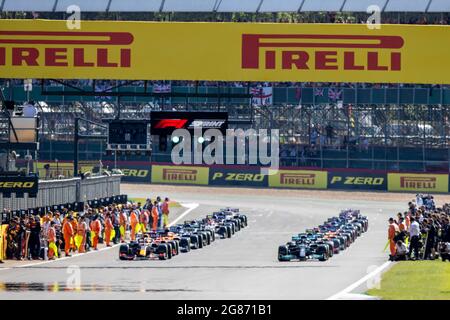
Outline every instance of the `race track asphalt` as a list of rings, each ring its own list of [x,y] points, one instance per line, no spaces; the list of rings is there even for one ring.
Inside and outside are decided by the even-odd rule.
[[[395,200],[383,201],[383,194],[379,193],[366,200],[352,200],[335,196],[331,191],[321,197],[296,195],[278,190],[273,192],[248,191],[244,193],[238,190],[223,192],[218,188],[183,188],[148,185],[123,185],[121,191],[135,197],[162,196],[167,196],[182,203],[196,203],[200,205],[181,220],[204,216],[222,207],[229,206],[238,207],[248,215],[249,226],[237,233],[231,239],[217,240],[210,246],[178,256],[168,261],[119,261],[117,247],[107,250],[54,262],[26,266],[18,265],[0,271],[0,299],[226,299],[326,299],[347,287],[387,261],[387,252],[382,252],[386,241],[387,219],[405,208],[406,203],[411,199],[410,195],[399,196]],[[294,234],[321,223],[341,210],[349,207],[357,209],[369,217],[369,230],[348,249],[325,262],[277,262],[277,246],[284,243]],[[187,209],[179,207],[172,212],[171,220]],[[355,289],[354,293],[362,293],[367,289],[364,284]]]

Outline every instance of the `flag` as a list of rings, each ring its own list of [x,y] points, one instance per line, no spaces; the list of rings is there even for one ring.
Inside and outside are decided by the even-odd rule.
[[[330,88],[328,91],[328,95],[329,99],[334,100],[339,100],[341,98],[342,90],[334,89],[335,88]]]
[[[254,105],[261,106],[265,106],[272,105],[273,91],[272,87],[252,87],[254,88],[250,88],[250,92],[252,95],[252,104]]]
[[[104,85],[100,85],[96,84],[95,87],[95,91],[100,93],[111,92],[111,90],[112,88],[105,84]],[[112,100],[112,97],[110,96],[97,96],[94,98],[98,99],[103,100]]]
[[[156,93],[170,93],[171,91],[171,85],[169,84],[155,84],[153,87],[153,92]]]
[[[295,96],[297,101],[300,101],[301,100],[302,92],[300,87],[298,87],[296,88],[296,92]]]
[[[317,96],[323,96],[324,92],[324,89],[322,88],[314,88],[314,95]]]

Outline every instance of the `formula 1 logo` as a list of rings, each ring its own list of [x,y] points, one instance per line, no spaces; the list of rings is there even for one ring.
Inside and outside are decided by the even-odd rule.
[[[161,129],[170,128],[179,129],[184,128],[184,127],[188,120],[186,119],[162,119],[164,120],[160,120],[155,124],[154,129]]]
[[[220,129],[226,122],[225,120],[211,119],[198,119],[194,120],[186,126],[188,119],[164,119],[159,121],[154,125],[154,129],[165,129],[169,128],[178,129],[186,128],[191,129],[199,128],[208,129]]]
[[[422,189],[435,189],[437,186],[437,178],[435,177],[427,177],[413,176],[409,176],[407,177],[400,177],[400,186],[401,188]]]
[[[403,37],[397,36],[338,35],[287,34],[286,34],[242,34],[242,69],[262,69],[271,70],[275,69],[290,70],[294,69],[301,70],[349,70],[360,71],[364,70],[375,71],[401,71],[401,53],[397,49],[401,49],[404,44]],[[380,65],[381,55],[387,55],[390,62],[384,65]],[[260,67],[260,53],[263,54],[264,65]],[[337,49],[345,49],[343,53],[338,55]],[[303,50],[301,48],[311,48],[313,52]],[[364,61],[364,63],[357,64],[356,61]],[[360,49],[370,49],[366,52]],[[280,55],[281,60],[279,64]]]
[[[163,169],[163,180],[166,181],[196,181],[197,179],[197,175],[198,171],[194,169]]]
[[[316,175],[314,174],[289,173],[281,173],[280,176],[280,184],[283,185],[305,185],[314,186],[315,184],[315,179]]]
[[[187,127],[190,129],[198,128],[213,129],[218,129],[220,128],[224,125],[226,121],[224,120],[206,119],[204,120],[195,120]]]
[[[128,32],[113,32],[43,31],[6,31],[2,30],[0,33],[0,66],[11,66],[34,67],[38,66],[53,67],[96,67],[119,68],[131,68],[131,50],[128,46],[132,44],[134,39],[133,35]],[[118,57],[114,61],[110,60],[113,55]],[[93,45],[95,51],[90,50]],[[42,45],[38,47],[35,45]]]

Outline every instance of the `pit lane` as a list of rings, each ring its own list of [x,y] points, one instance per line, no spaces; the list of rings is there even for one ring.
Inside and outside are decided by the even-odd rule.
[[[360,279],[387,260],[387,253],[382,251],[386,241],[387,219],[405,208],[406,204],[414,195],[408,194],[373,193],[366,195],[347,193],[342,196],[336,192],[288,190],[228,189],[197,187],[181,187],[149,185],[122,185],[122,192],[137,197],[159,194],[183,203],[199,203],[197,207],[180,220],[201,217],[224,206],[238,207],[249,216],[249,225],[229,239],[219,239],[205,248],[175,257],[168,261],[119,261],[118,256],[118,247],[50,263],[12,267],[0,272],[0,299],[213,299],[326,299]],[[321,223],[329,217],[338,213],[342,208],[360,209],[369,219],[369,230],[346,250],[324,262],[289,262],[281,263],[277,261],[277,247],[288,240],[294,234]],[[188,208],[174,208],[170,219],[175,219]],[[70,278],[75,272],[79,272],[81,282],[76,286]],[[353,293],[363,293],[366,289],[365,284],[355,289]],[[438,202],[449,201],[448,196],[436,196]]]

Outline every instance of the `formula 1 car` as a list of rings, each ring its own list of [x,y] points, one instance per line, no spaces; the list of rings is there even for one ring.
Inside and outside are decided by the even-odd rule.
[[[311,229],[307,229],[305,233],[301,233],[292,237],[292,240],[285,245],[278,246],[278,261],[288,261],[296,259],[303,261],[310,259],[317,259],[320,261],[324,261],[343,250],[344,250],[362,234],[368,230],[368,219],[360,214],[359,210],[354,210],[349,209],[341,211],[339,216],[330,218],[321,225]]]
[[[317,259],[320,261],[324,261],[328,260],[330,252],[328,246],[324,244],[314,242],[302,241],[294,242],[296,241],[291,241],[285,245],[279,246],[278,251],[278,261],[290,261],[296,259],[300,261],[305,261],[308,259]]]
[[[138,234],[136,240],[126,244],[121,244],[119,251],[119,260],[150,259],[157,259],[162,260],[171,259],[174,255],[178,255],[180,251],[179,239],[174,234],[149,232],[142,234]]]
[[[239,213],[239,209],[233,208],[226,208],[219,211],[220,212],[215,212],[210,216],[206,217],[216,222],[216,233],[222,238],[229,238],[237,232],[244,228],[248,225],[248,220],[246,215]]]
[[[156,258],[161,260],[170,259],[181,252],[185,253],[193,249],[199,249],[209,245],[216,240],[217,235],[221,238],[228,238],[248,225],[247,216],[239,212],[239,209],[233,208],[226,208],[205,217],[207,218],[186,221],[181,224],[177,224],[165,230],[160,230],[156,232],[148,232],[137,236],[136,240],[129,243],[120,245],[119,256],[120,260],[151,259]]]

